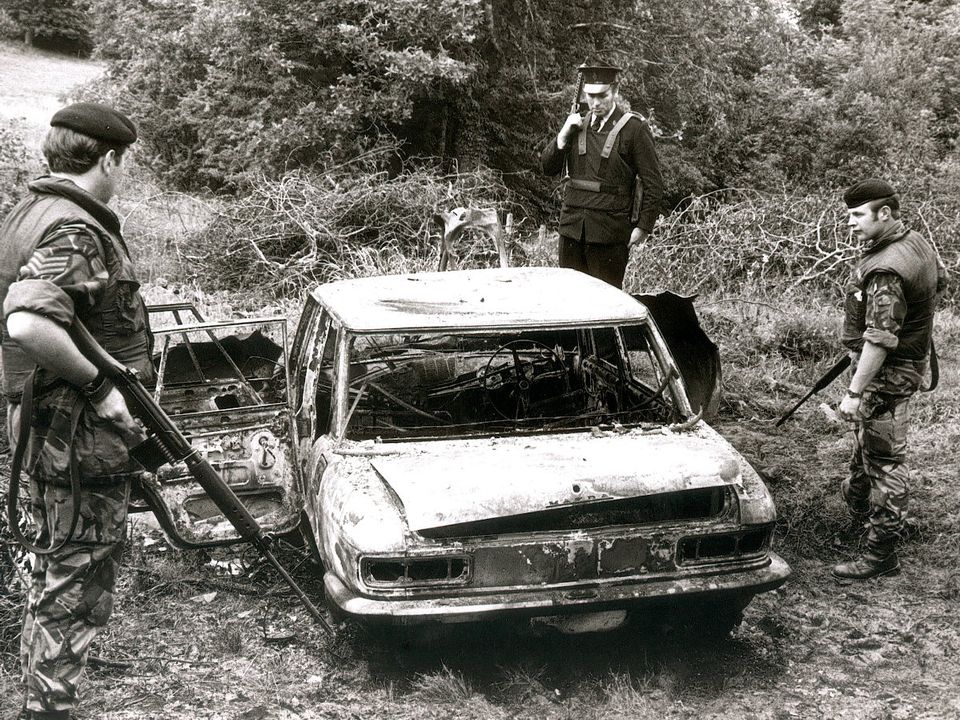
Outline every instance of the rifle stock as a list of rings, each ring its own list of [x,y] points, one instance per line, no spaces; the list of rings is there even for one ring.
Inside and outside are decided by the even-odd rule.
[[[851,363],[851,359],[849,354],[844,354],[844,356],[833,365],[814,385],[808,393],[795,404],[795,405],[782,415],[775,425],[775,427],[779,427],[788,419],[811,397],[828,386],[838,377],[842,374]]]
[[[70,337],[83,355],[111,380],[122,395],[132,416],[140,420],[147,432],[147,438],[128,452],[148,470],[154,471],[165,463],[183,462],[196,481],[236,530],[242,540],[253,545],[281,576],[307,610],[328,634],[333,634],[333,628],[275,557],[270,548],[269,540],[257,522],[230,487],[190,443],[142,384],[134,371],[124,366],[107,353],[79,320],[75,320],[69,330]]]

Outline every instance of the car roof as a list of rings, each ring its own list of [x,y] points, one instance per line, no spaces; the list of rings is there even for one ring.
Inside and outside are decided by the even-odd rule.
[[[379,276],[337,281],[318,286],[311,295],[347,329],[358,332],[446,329],[491,329],[554,326],[578,326],[641,321],[649,317],[646,308],[628,294],[600,280],[570,269],[538,267],[499,268]]]

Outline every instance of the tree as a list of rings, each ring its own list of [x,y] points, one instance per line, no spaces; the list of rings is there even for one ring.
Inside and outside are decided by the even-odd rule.
[[[0,0],[0,10],[4,11],[22,35],[25,44],[32,45],[38,40],[46,44],[74,49],[87,55],[93,47],[89,31],[90,21],[86,0]]]
[[[187,187],[231,188],[258,174],[277,175],[289,169],[336,164],[385,147],[407,146],[406,154],[432,150],[446,142],[445,107],[476,70],[473,43],[484,17],[478,0],[449,0],[372,2],[365,0],[289,0],[212,0],[202,3],[189,0],[168,0],[134,8],[122,0],[94,0],[102,53],[123,83],[118,99],[144,127],[145,159],[173,183]]]
[[[935,174],[958,138],[960,99],[956,71],[960,50],[960,12],[950,0],[679,0],[576,0],[567,4],[544,0],[209,0],[93,0],[101,55],[109,62],[113,98],[143,126],[143,159],[176,186],[234,190],[258,176],[278,177],[293,169],[316,170],[375,154],[388,172],[422,159],[445,170],[495,168],[532,215],[554,211],[556,182],[539,175],[538,152],[559,126],[570,104],[576,65],[586,60],[603,59],[623,66],[622,93],[632,108],[649,117],[656,134],[671,206],[691,194],[736,186],[814,190],[865,172]]]

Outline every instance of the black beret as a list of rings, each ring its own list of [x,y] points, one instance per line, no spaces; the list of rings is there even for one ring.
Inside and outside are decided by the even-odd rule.
[[[54,127],[65,127],[93,138],[118,145],[129,145],[137,140],[136,127],[130,119],[108,106],[98,103],[82,102],[70,105],[55,113],[49,124]]]
[[[848,188],[843,195],[843,199],[848,208],[854,208],[874,200],[886,199],[898,193],[893,186],[887,182],[879,179],[870,178],[861,181]]]

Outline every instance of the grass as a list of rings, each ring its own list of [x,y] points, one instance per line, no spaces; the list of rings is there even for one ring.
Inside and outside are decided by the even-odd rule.
[[[21,120],[25,128],[25,139],[29,147],[36,152],[51,117],[67,100],[67,95],[72,89],[93,79],[103,73],[104,65],[96,61],[80,59],[33,48],[11,41],[0,41],[0,66],[3,70],[0,74],[0,118]]]

